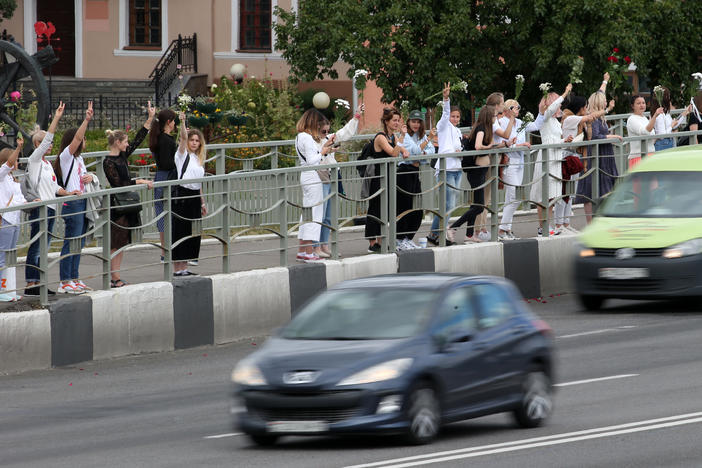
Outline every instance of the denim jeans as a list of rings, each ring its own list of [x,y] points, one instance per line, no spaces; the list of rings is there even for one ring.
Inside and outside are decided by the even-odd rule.
[[[77,237],[82,235],[86,232],[87,225],[85,213],[86,207],[86,200],[80,200],[70,201],[63,204],[62,210],[61,214],[65,224],[65,238]],[[60,259],[60,281],[66,281],[73,280],[79,278],[79,269],[81,254],[80,253]],[[70,250],[70,239],[65,239],[61,252],[62,257],[69,254]],[[80,244],[82,249],[85,243],[85,238],[81,238]]]
[[[39,265],[40,249],[40,238],[30,245],[26,256],[25,279],[28,282],[39,282],[40,278],[40,273],[38,269]],[[30,238],[32,238],[39,233],[40,223],[38,220],[39,216],[39,208],[35,208],[29,212],[29,221],[32,221],[30,231]],[[50,243],[55,220],[55,210],[47,207],[48,241]]]
[[[457,189],[454,189],[447,186],[446,195],[446,216],[447,214],[446,226],[448,226],[448,214],[456,207],[456,199],[459,192]],[[459,188],[461,184],[462,172],[461,170],[457,171],[446,171],[446,184]],[[439,217],[435,215],[432,223],[431,230],[431,234],[437,234],[439,226]],[[439,181],[439,175],[436,176],[437,182]]]
[[[5,266],[6,253],[5,250],[10,250],[15,248],[19,237],[19,226],[8,223],[4,218],[1,222],[0,233],[0,268]]]
[[[323,217],[322,222],[326,225],[331,225],[331,199],[324,201]],[[320,241],[321,245],[327,244],[329,242],[330,234],[330,229],[325,226],[321,226]],[[323,197],[327,197],[331,191],[331,183],[323,183]]]
[[[673,139],[671,138],[662,138],[664,139],[659,139],[654,142],[654,146],[656,152],[671,148],[673,147]]]

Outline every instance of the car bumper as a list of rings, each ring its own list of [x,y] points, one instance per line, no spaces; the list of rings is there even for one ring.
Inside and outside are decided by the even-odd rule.
[[[235,415],[234,428],[248,434],[303,435],[377,433],[401,433],[409,426],[401,410],[382,414],[377,414],[378,404],[382,399],[396,394],[404,399],[404,391],[400,389],[362,390],[331,391],[309,394],[303,393],[297,394],[281,393],[277,391],[238,391],[235,398],[245,406],[246,410]]]
[[[593,296],[613,298],[644,299],[650,299],[689,296],[702,296],[702,254],[675,259],[667,259],[662,257],[644,258],[634,258],[621,261],[611,257],[597,257],[577,258],[575,262],[575,287],[578,294],[585,296]],[[638,271],[646,271],[647,277],[620,279],[602,277],[602,269],[622,269],[620,268],[634,269]]]

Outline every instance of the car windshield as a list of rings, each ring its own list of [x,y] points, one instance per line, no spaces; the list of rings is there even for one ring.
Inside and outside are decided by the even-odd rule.
[[[436,291],[426,290],[396,289],[392,290],[370,288],[368,289],[351,289],[331,290],[323,293],[303,308],[282,331],[281,336],[290,339],[343,340],[370,340],[407,338],[415,335],[424,327],[430,316],[437,295]]]
[[[702,217],[702,198],[699,190],[702,185],[702,172],[681,171],[679,172],[644,172],[631,174],[621,182],[609,196],[603,206],[601,214],[608,217],[630,217],[643,218]]]

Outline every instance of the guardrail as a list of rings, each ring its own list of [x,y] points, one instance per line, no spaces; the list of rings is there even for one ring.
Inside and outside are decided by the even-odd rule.
[[[190,220],[194,236],[201,235],[215,239],[221,245],[221,272],[230,272],[231,246],[236,239],[252,232],[265,231],[279,238],[279,265],[287,265],[289,249],[298,247],[289,243],[291,235],[301,223],[312,221],[312,207],[303,207],[299,173],[310,168],[289,167],[266,170],[242,171],[208,176],[194,181],[203,183],[203,191],[208,209],[207,216]],[[525,151],[525,173],[522,183],[517,186],[517,203],[552,206],[565,197],[574,195],[576,180],[565,181],[557,175],[548,173],[548,160],[542,161],[542,178],[531,180],[537,153],[542,150],[593,146],[593,155],[588,170],[579,176],[578,180],[599,172],[599,144],[612,143],[615,149],[615,158],[622,174],[626,172],[627,147],[631,141],[642,141],[666,137],[696,136],[702,133],[698,131],[640,137],[627,137],[620,143],[610,139],[565,144],[535,145],[528,149],[521,147],[436,155],[441,164],[437,177],[427,165],[422,166],[423,191],[419,194],[411,194],[414,200],[413,211],[437,214],[440,219],[439,229],[443,234],[450,214],[446,210],[446,190],[459,190],[460,196],[453,213],[470,205],[475,189],[491,190],[491,203],[484,208],[491,214],[490,230],[492,241],[496,240],[499,221],[497,215],[504,203],[498,198],[499,158],[493,156],[486,183],[480,187],[453,187],[446,183],[445,158]],[[80,236],[70,239],[70,252],[53,260],[49,259],[48,207],[56,206],[57,200],[27,203],[23,208],[39,208],[40,232],[31,240],[25,233],[16,249],[6,250],[6,264],[0,271],[17,265],[17,251],[27,248],[32,241],[40,240],[40,299],[44,305],[48,302],[48,270],[63,258],[75,255],[87,255],[81,248],[83,238],[96,238],[100,253],[88,253],[102,262],[102,288],[109,288],[112,258],[127,247],[110,253],[111,194],[136,190],[141,194],[141,225],[131,228],[133,244],[147,244],[159,249],[156,227],[157,220],[163,218],[165,225],[163,280],[170,280],[173,275],[171,229],[174,219],[181,218],[170,209],[173,202],[170,189],[178,181],[166,181],[153,184],[155,188],[163,188],[163,198],[154,199],[153,192],[142,185],[103,190],[90,195],[62,197],[58,203],[97,197],[102,205],[99,218],[91,230]],[[339,231],[342,227],[354,224],[356,218],[364,216],[370,199],[380,197],[380,217],[382,252],[395,251],[395,243],[387,241],[395,239],[397,232],[397,220],[409,212],[395,216],[398,188],[396,184],[397,158],[351,161],[317,167],[333,169],[330,194],[324,199],[331,201],[331,244],[332,258],[338,258]],[[227,149],[256,147],[271,149],[266,155],[271,156],[293,141],[250,144],[212,145],[208,148],[215,153],[216,168],[223,169]],[[380,189],[366,198],[360,197],[362,180],[357,174],[357,167],[378,163]],[[542,200],[548,200],[548,183],[553,179],[567,183],[566,193],[543,204],[529,199],[528,192],[532,185],[541,184]],[[596,203],[600,196],[597,176],[593,178],[592,202]],[[164,203],[164,212],[157,217],[153,212],[156,200]],[[92,164],[101,173],[102,166],[99,154]],[[141,262],[141,266],[158,264],[158,255],[154,255],[154,262]],[[22,231],[29,231],[29,221],[22,219]],[[425,161],[427,156],[413,156],[410,161]],[[58,243],[65,239],[60,234],[52,234]],[[343,182],[344,192],[339,192],[339,174]],[[550,222],[548,210],[544,210],[544,222]],[[12,209],[0,207],[0,215]],[[445,245],[445,236],[440,235],[440,245]],[[60,219],[60,209],[54,216]],[[53,232],[63,232],[60,227]]]

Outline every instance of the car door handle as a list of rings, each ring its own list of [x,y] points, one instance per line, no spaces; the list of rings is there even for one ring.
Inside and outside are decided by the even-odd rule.
[[[483,350],[487,348],[487,342],[483,342],[485,341],[481,342],[476,342],[474,345],[474,349],[477,350]]]

